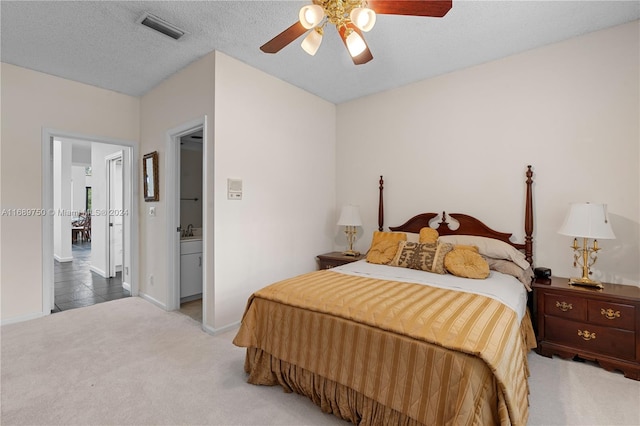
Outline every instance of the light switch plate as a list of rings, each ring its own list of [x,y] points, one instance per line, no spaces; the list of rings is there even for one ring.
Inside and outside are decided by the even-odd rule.
[[[228,200],[242,200],[243,184],[241,179],[227,179],[228,193]]]
[[[149,216],[151,217],[155,217],[156,215],[156,208],[154,207],[149,207]]]

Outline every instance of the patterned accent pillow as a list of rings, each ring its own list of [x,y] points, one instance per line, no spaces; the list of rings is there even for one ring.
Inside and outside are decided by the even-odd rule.
[[[446,243],[412,243],[403,241],[399,243],[397,252],[390,265],[426,271],[441,274],[445,273],[444,261],[446,254],[453,249],[453,245]]]
[[[398,247],[399,241],[404,241],[408,238],[405,233],[395,232],[387,232],[375,231],[374,234],[372,243],[366,257],[367,262],[378,264],[388,264],[393,259],[396,254]]]

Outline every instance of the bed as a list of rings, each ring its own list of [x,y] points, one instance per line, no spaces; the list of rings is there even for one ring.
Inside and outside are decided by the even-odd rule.
[[[527,275],[518,277],[492,268],[487,279],[480,280],[398,266],[402,261],[402,247],[430,247],[437,251],[455,248],[466,252],[467,239],[498,246],[512,255],[516,251],[531,266],[533,258],[532,170],[530,165],[526,172],[525,239],[523,244],[510,242],[511,234],[495,231],[474,217],[465,214],[423,213],[413,217],[401,225],[384,232],[383,181],[381,176],[378,228],[381,236],[416,238],[425,231],[437,230],[437,243],[401,242],[391,263],[377,263],[363,260],[332,269],[312,272],[267,286],[250,296],[240,327],[233,343],[246,348],[245,367],[249,383],[260,385],[281,385],[286,392],[294,392],[307,396],[325,412],[360,425],[526,424],[528,417],[528,377],[527,354],[536,344],[527,307]],[[435,227],[433,221],[440,217],[441,221]],[[449,217],[458,227],[447,222]],[[453,243],[441,242],[449,238]]]

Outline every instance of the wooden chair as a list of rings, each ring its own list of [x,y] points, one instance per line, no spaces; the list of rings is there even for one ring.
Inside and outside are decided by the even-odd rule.
[[[82,237],[83,241],[91,241],[91,217],[88,213],[83,224]]]
[[[81,214],[79,218],[78,219],[73,221],[71,226],[72,226],[71,230],[72,234],[72,242],[76,242],[79,236],[82,240],[83,239],[84,227],[84,223],[86,219],[82,214]]]

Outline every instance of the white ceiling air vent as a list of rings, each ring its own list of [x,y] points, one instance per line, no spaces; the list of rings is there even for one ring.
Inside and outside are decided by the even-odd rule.
[[[143,15],[138,22],[154,30],[172,38],[176,40],[180,39],[180,38],[187,33],[183,30],[169,23],[158,17],[147,12],[143,14]]]

